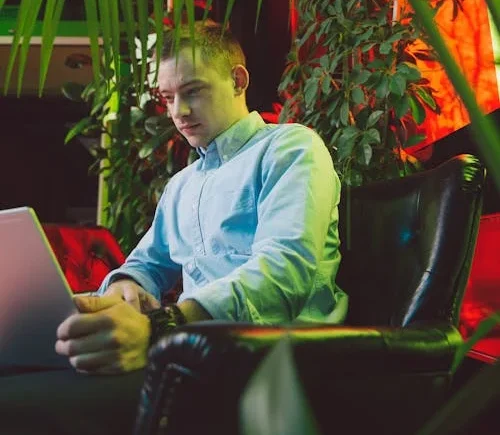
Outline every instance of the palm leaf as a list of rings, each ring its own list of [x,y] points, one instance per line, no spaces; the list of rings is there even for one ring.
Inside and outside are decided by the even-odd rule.
[[[496,0],[486,0],[488,7],[494,22],[498,31],[500,32],[500,3]]]
[[[224,31],[227,27],[232,11],[234,5],[236,0],[228,0],[228,2],[226,8],[223,26]]]
[[[99,37],[99,22],[97,12],[96,0],[85,0],[85,6],[87,25],[90,42],[91,53],[92,61],[92,65],[95,83],[99,83],[100,63],[100,53],[98,37]]]
[[[258,25],[261,11],[262,5],[262,0],[258,0],[257,4],[256,19],[255,26],[255,30],[254,28],[255,33],[257,33]]]
[[[179,0],[174,2],[173,10],[174,22],[174,51],[176,54],[176,60],[178,59],[179,49],[178,51],[180,39],[180,30],[181,30],[180,26],[182,21],[182,12],[184,4],[184,0]]]
[[[154,81],[156,84],[158,77],[159,67],[161,59],[162,50],[164,37],[163,22],[164,13],[163,4],[163,0],[154,0],[153,8],[155,25],[155,29],[157,37],[156,44],[156,59],[155,76]]]
[[[5,0],[0,0],[0,10],[1,10],[5,2]]]
[[[98,0],[99,10],[99,15],[102,33],[103,41],[104,59],[104,63],[108,69],[109,68],[112,67],[113,58],[112,57],[112,51],[110,43],[112,33],[111,26],[110,17],[109,4],[108,0]]]
[[[208,17],[208,15],[212,6],[213,0],[207,0],[205,6],[205,8],[203,17],[203,21],[207,21],[206,20]]]
[[[26,16],[26,22],[24,27],[23,38],[21,45],[20,55],[19,60],[18,79],[17,86],[17,96],[19,97],[21,93],[24,74],[26,67],[27,58],[30,47],[30,42],[34,29],[38,15],[43,0],[32,0],[31,5]]]
[[[146,80],[147,70],[147,59],[148,55],[147,51],[148,31],[148,4],[147,0],[138,0],[137,3],[138,17],[139,31],[141,43],[141,53],[142,57],[141,61],[140,78],[140,95],[142,95],[144,91],[144,84]]]
[[[120,60],[120,27],[119,10],[118,1],[113,0],[109,2],[110,4],[110,23],[111,45],[112,57],[114,62],[115,70],[115,78],[117,82],[120,80],[121,73]]]
[[[7,95],[13,70],[19,47],[20,41],[24,34],[24,27],[26,23],[26,19],[29,11],[29,0],[22,0],[18,14],[16,24],[16,29],[15,33],[13,37],[12,47],[10,53],[6,71],[6,75],[4,83],[4,95]]]
[[[42,31],[42,40],[40,60],[40,72],[38,94],[41,98],[49,67],[51,57],[53,50],[54,41],[64,5],[64,0],[48,0],[45,10]]]
[[[136,26],[132,0],[121,0],[122,10],[123,11],[124,23],[127,40],[130,58],[131,59],[134,79],[134,83],[137,84],[139,83],[139,67],[136,55],[135,54],[136,47],[135,42],[135,38]]]
[[[191,38],[192,41],[194,41],[195,33],[195,7],[194,0],[185,0],[186,2],[187,15],[188,21],[189,31]],[[192,45],[192,50],[193,62],[195,65],[195,55],[196,47],[194,43]]]

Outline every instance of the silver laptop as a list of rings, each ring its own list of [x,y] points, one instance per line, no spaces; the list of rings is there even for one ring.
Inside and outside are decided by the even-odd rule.
[[[70,367],[68,359],[57,354],[54,349],[56,338],[56,330],[60,323],[71,314],[77,311],[72,300],[72,293],[69,286],[33,209],[25,207],[0,211],[0,370],[29,368],[36,369],[64,367]]]

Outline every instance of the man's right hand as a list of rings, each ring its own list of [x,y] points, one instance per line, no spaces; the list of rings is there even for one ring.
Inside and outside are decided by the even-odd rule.
[[[161,306],[160,302],[153,296],[145,290],[133,280],[129,279],[120,279],[110,284],[103,296],[118,296],[134,307],[138,312],[143,313],[150,311],[150,310],[160,308]]]

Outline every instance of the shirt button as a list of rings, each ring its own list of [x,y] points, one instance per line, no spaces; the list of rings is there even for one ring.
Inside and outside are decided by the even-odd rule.
[[[190,262],[186,264],[186,269],[188,272],[189,273],[193,272],[194,268],[194,266],[193,262]]]
[[[195,249],[195,252],[199,254],[203,253],[203,249],[202,245],[197,245]]]

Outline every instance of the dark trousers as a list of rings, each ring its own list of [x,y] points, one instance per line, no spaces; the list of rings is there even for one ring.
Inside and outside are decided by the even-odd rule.
[[[126,435],[132,433],[136,416],[140,392],[144,377],[144,371],[137,371],[125,375],[109,376],[96,376],[80,374],[72,370],[60,370],[5,376],[0,376],[0,435],[39,435],[43,434],[58,435],[86,435],[115,434]]]

